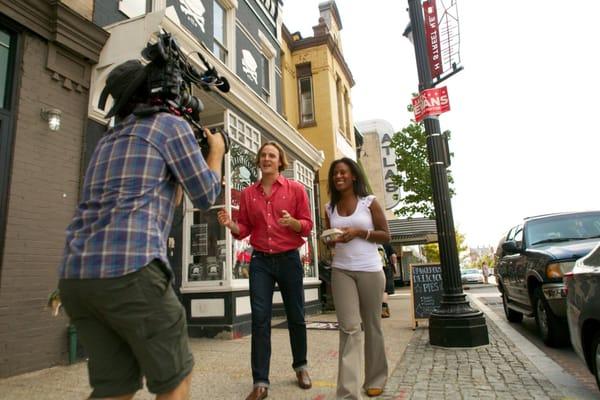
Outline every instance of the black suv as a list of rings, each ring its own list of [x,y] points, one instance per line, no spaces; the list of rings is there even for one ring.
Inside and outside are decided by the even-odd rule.
[[[507,319],[512,322],[522,322],[523,316],[534,317],[544,343],[550,346],[562,346],[569,343],[569,332],[566,319],[566,295],[563,282],[563,275],[571,270],[576,260],[586,255],[600,240],[600,211],[594,212],[566,213],[545,215],[527,218],[520,224],[512,228],[500,241],[496,254],[496,265],[495,272],[499,290],[502,295],[504,309]]]

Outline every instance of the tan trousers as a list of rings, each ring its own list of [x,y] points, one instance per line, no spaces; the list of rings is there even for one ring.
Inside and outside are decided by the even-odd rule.
[[[363,357],[363,333],[361,329],[361,320],[364,331],[364,348],[365,372],[363,388],[384,388],[387,379],[388,368],[381,322],[381,306],[385,283],[384,272],[355,272],[332,268],[332,291],[339,327],[339,343],[338,374],[336,399],[361,399],[361,387],[360,382]]]

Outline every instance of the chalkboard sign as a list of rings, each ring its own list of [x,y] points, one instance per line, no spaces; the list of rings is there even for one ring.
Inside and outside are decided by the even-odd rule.
[[[417,327],[419,319],[428,319],[431,314],[435,309],[439,308],[443,292],[441,266],[440,264],[431,263],[429,264],[410,264],[411,301],[412,305],[411,309],[413,318],[413,329]]]

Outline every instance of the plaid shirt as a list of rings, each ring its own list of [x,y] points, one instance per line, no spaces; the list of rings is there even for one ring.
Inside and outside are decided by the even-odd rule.
[[[208,168],[189,124],[179,117],[165,113],[158,113],[145,118],[140,118],[130,115],[106,134],[99,142],[90,161],[84,181],[80,202],[73,219],[67,230],[65,250],[59,273],[60,278],[68,279],[113,278],[135,272],[153,260],[159,259],[169,266],[167,255],[167,241],[174,213],[177,182],[182,184],[195,207],[205,209],[214,203],[221,190],[220,182],[216,174]]]

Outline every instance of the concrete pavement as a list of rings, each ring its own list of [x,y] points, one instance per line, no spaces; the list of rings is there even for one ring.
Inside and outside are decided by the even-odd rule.
[[[534,352],[519,335],[475,297],[471,299],[473,305],[486,313],[491,345],[470,349],[445,349],[429,345],[427,327],[420,327],[413,332],[410,323],[408,288],[397,288],[397,294],[390,298],[392,317],[383,320],[387,354],[391,373],[386,390],[380,399],[587,399],[600,398],[599,392],[594,393],[578,385],[577,381],[541,352]],[[271,386],[268,399],[282,399],[317,400],[334,399],[337,368],[338,330],[308,329],[309,365],[314,388],[304,391],[297,387],[291,365],[291,356],[287,329],[277,327],[284,324],[284,320],[273,320],[272,336]],[[191,339],[191,345],[196,359],[192,387],[192,399],[244,399],[251,389],[250,352],[250,337],[234,340],[206,339]],[[0,380],[0,399],[84,399],[89,393],[85,361],[71,366],[61,366]],[[316,322],[335,322],[335,313],[308,316],[308,326],[314,326]],[[138,392],[136,399],[153,399],[147,391]]]

